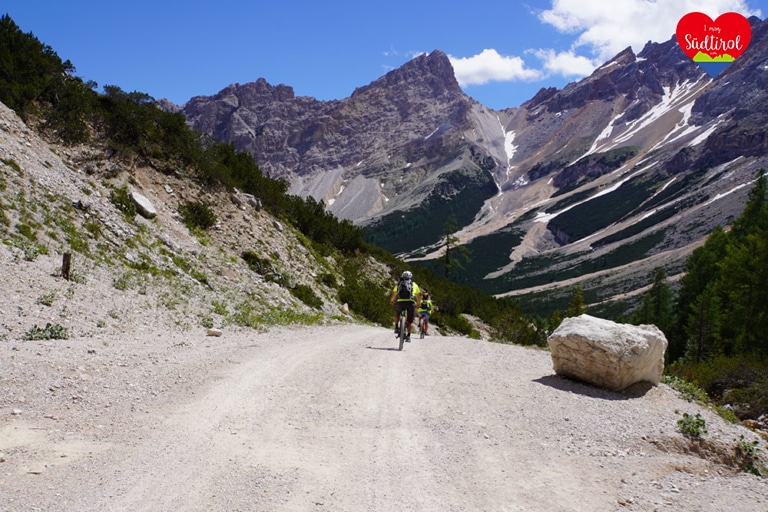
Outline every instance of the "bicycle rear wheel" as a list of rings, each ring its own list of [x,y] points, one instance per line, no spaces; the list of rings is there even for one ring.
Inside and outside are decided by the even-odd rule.
[[[407,332],[407,327],[405,315],[405,312],[402,313],[399,322],[399,351],[403,349],[405,339]]]
[[[425,335],[424,323],[424,319],[422,316],[419,320],[419,327],[420,339],[424,339]]]

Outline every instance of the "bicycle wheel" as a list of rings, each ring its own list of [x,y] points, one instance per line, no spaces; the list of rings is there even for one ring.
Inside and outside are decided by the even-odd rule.
[[[420,339],[424,339],[425,336],[424,321],[423,317],[419,319],[419,327]]]
[[[404,311],[400,318],[399,325],[399,351],[403,349],[405,339],[407,332],[407,327],[405,315]]]

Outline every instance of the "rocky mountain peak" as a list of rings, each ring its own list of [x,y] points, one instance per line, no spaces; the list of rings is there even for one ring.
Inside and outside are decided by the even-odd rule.
[[[275,103],[284,103],[292,101],[295,97],[293,88],[282,84],[276,86],[269,84],[264,78],[260,78],[255,81],[241,85],[240,83],[231,84],[212,96],[195,96],[185,106],[185,114],[194,113],[207,109],[210,104],[227,105],[233,108],[244,106],[265,105]]]
[[[192,98],[183,108],[183,113],[193,127],[218,139],[234,143],[238,149],[258,156],[259,164],[271,177],[284,177],[293,183],[293,191],[301,195],[310,195],[334,205],[334,213],[352,218],[368,215],[385,204],[396,203],[378,189],[383,181],[376,179],[365,185],[367,195],[378,199],[364,202],[347,194],[353,213],[341,213],[347,200],[337,196],[346,181],[362,174],[376,174],[402,168],[419,159],[433,160],[443,157],[448,139],[462,141],[464,131],[470,126],[469,115],[474,102],[461,91],[448,56],[444,52],[437,50],[421,55],[354,92],[351,97],[342,100],[320,101],[310,97],[296,97],[291,87],[270,85],[262,78],[246,85],[232,84],[213,96]],[[334,169],[333,176],[315,184],[314,179],[330,169]],[[481,160],[486,156],[478,154],[473,158]]]
[[[454,70],[447,55],[438,49],[433,52],[416,57],[397,69],[393,70],[366,86],[358,88],[352,93],[352,99],[374,89],[428,88],[433,96],[438,96],[443,94],[464,95],[455,77]]]
[[[218,99],[230,95],[247,98],[251,102],[265,102],[274,101],[283,102],[292,100],[295,96],[293,88],[284,84],[274,85],[269,84],[264,78],[260,78],[255,81],[247,83],[243,85],[237,84],[233,84],[227,87],[213,97]]]
[[[614,65],[627,65],[636,61],[636,57],[630,45],[620,52],[609,61],[601,67],[606,67]]]
[[[635,55],[630,46],[623,50],[596,70],[593,74],[577,82],[571,83],[562,90],[555,92],[550,89],[540,91],[534,98],[537,103],[546,102],[549,112],[558,112],[575,108],[582,108],[591,102],[610,102],[624,97],[631,105],[624,117],[625,122],[636,119],[648,111],[665,93],[665,88],[673,88],[685,82],[695,82],[705,73],[684,54],[673,37],[666,42],[662,43],[649,42],[639,54]]]

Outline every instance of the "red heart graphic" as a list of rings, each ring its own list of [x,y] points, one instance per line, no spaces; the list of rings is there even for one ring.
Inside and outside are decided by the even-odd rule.
[[[695,61],[707,61],[707,55],[710,59],[721,58],[727,61],[734,60],[740,56],[747,47],[751,38],[751,27],[747,19],[741,14],[734,12],[729,12],[721,15],[714,21],[706,14],[699,12],[691,12],[682,17],[677,24],[676,34],[678,42],[686,55]]]

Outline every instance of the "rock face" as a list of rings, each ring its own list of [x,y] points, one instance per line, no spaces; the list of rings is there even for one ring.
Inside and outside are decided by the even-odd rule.
[[[650,325],[637,326],[621,324],[587,315],[576,317],[566,318],[548,339],[555,372],[559,375],[577,379],[604,388],[616,391],[621,391],[636,383],[645,381],[658,386],[664,367],[664,355],[667,345],[667,341],[664,335],[656,326]]]
[[[452,199],[463,191],[483,189],[477,200],[471,202],[472,216],[482,208],[482,201],[498,192],[488,169],[495,168],[495,160],[507,160],[503,150],[482,147],[473,133],[482,131],[477,123],[475,110],[483,110],[498,139],[502,131],[497,116],[464,94],[456,80],[448,55],[438,50],[414,59],[367,85],[356,89],[348,99],[321,102],[311,97],[296,97],[291,86],[272,85],[262,78],[252,83],[230,85],[212,97],[196,96],[182,107],[175,107],[166,101],[158,104],[164,109],[183,113],[192,127],[219,140],[234,143],[237,149],[254,155],[262,171],[274,178],[285,178],[290,184],[290,192],[323,201],[329,210],[339,218],[362,223],[396,212],[398,219],[402,211],[427,202]],[[438,226],[446,219],[435,220]]]

